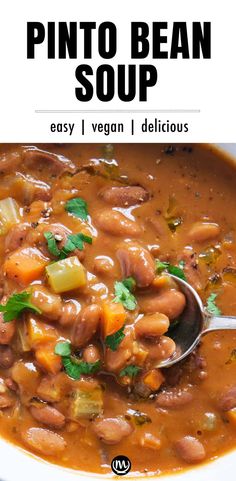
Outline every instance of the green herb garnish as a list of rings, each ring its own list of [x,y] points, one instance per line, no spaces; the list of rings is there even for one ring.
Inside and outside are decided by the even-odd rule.
[[[134,288],[135,282],[132,278],[127,278],[126,280],[120,281],[115,282],[115,295],[114,302],[118,303],[119,301],[123,304],[126,309],[131,311],[136,309],[137,305],[137,301],[135,297],[130,290]]]
[[[68,236],[66,244],[64,246],[61,250],[58,248],[56,239],[53,233],[51,232],[45,232],[44,235],[47,241],[48,247],[49,252],[60,260],[64,259],[72,252],[76,249],[83,250],[84,246],[84,242],[91,244],[92,244],[92,238],[82,233],[74,234],[72,234]]]
[[[209,314],[217,316],[222,314],[220,310],[217,306],[215,302],[216,298],[217,298],[218,294],[214,293],[211,293],[207,300],[206,309]]]
[[[133,290],[134,290],[136,286],[136,282],[134,278],[133,277],[129,277],[124,279],[123,280],[122,282],[126,288],[131,292],[133,292]]]
[[[9,322],[19,317],[25,309],[29,309],[39,314],[41,314],[41,310],[39,309],[30,302],[29,301],[31,297],[31,293],[24,291],[26,292],[17,293],[12,295],[7,301],[5,305],[0,305],[0,312],[4,312],[3,316],[4,322]]]
[[[77,380],[80,379],[81,375],[84,374],[86,375],[93,374],[98,370],[100,366],[100,362],[99,360],[94,363],[90,363],[82,361],[71,356],[71,346],[69,342],[66,341],[57,343],[54,350],[55,354],[62,356],[62,363],[64,367],[67,374],[72,378]]]
[[[100,362],[99,360],[93,363],[89,363],[87,362],[74,360],[72,357],[62,357],[62,363],[68,376],[76,380],[80,379],[81,375],[84,375],[82,374],[88,375],[93,374],[97,372],[100,366]]]
[[[84,242],[89,243],[87,244],[92,244],[92,238],[82,233],[77,233],[79,234],[73,234],[68,236],[68,238],[67,242],[63,248],[62,249],[60,256],[65,256],[65,257],[76,249],[83,250],[84,246]]]
[[[167,262],[162,262],[158,259],[155,260],[156,272],[159,274],[166,270],[169,273],[176,276],[185,281],[187,280],[183,270],[184,265],[184,261],[180,261],[179,266],[175,266]]]
[[[88,210],[86,201],[85,201],[81,198],[77,197],[79,198],[74,198],[67,201],[65,205],[65,210],[70,213],[83,220],[87,220],[88,216]]]
[[[44,233],[44,236],[47,241],[47,244],[48,250],[53,256],[58,257],[60,256],[60,250],[57,245],[57,242],[53,233],[49,231]]]
[[[125,376],[134,377],[138,374],[141,369],[139,366],[133,365],[128,365],[128,366],[121,370],[119,376],[121,377]]]
[[[105,338],[105,342],[106,346],[110,348],[112,351],[116,351],[119,345],[124,338],[125,337],[124,330],[124,326],[115,333],[110,335],[109,335]]]

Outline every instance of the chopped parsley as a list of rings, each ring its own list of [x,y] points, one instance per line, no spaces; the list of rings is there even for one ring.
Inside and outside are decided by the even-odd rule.
[[[112,351],[116,351],[119,345],[124,338],[125,337],[124,330],[124,326],[121,326],[123,327],[116,332],[116,333],[109,335],[105,338],[105,342],[106,346],[110,348]]]
[[[217,298],[218,294],[214,293],[211,293],[207,300],[206,309],[209,314],[217,316],[222,314],[220,310],[217,306],[215,302],[216,298]]]
[[[156,268],[156,272],[159,274],[166,270],[169,273],[176,276],[185,281],[186,281],[186,277],[183,270],[184,264],[185,266],[184,261],[180,261],[179,266],[176,266],[171,264],[167,262],[162,262],[158,259],[156,259],[155,264]]]
[[[62,357],[62,363],[64,367],[65,371],[68,375],[70,377],[76,380],[80,379],[81,375],[85,374],[86,375],[93,374],[97,372],[100,366],[100,362],[99,360],[93,363],[89,363],[75,358],[75,357],[71,356],[71,346],[69,342],[65,341],[64,342],[60,342],[56,344],[54,352]]]
[[[92,244],[92,238],[82,233],[74,234],[69,235],[66,243],[62,249],[59,249],[57,243],[56,238],[52,232],[46,232],[45,231],[44,236],[46,238],[49,252],[60,260],[64,259],[72,252],[76,249],[83,250],[84,246],[84,242],[91,244]]]
[[[135,281],[132,277],[125,279],[122,281],[116,281],[114,286],[115,288],[115,297],[114,302],[121,302],[126,309],[131,311],[136,309],[137,305],[137,301],[134,295],[132,294],[131,289],[133,289],[135,285]]]
[[[134,278],[133,277],[129,277],[124,279],[122,280],[124,281],[122,281],[125,287],[131,292],[135,289],[136,285],[136,282]]]
[[[47,244],[48,250],[53,256],[58,257],[60,256],[60,250],[57,245],[57,242],[53,233],[49,231],[44,233],[44,236],[47,241]]]
[[[125,376],[134,377],[138,374],[141,369],[139,366],[133,365],[128,365],[128,366],[121,370],[119,376],[121,377]]]
[[[79,198],[74,198],[67,201],[65,205],[65,210],[70,213],[79,218],[83,220],[87,220],[88,216],[88,210],[86,201],[85,201],[81,198],[77,197]]]
[[[7,301],[5,305],[0,305],[0,312],[3,312],[3,316],[4,322],[9,322],[19,317],[25,309],[29,309],[39,314],[41,314],[41,310],[39,309],[30,302],[31,294],[31,293],[24,291],[26,292],[17,293],[12,295]]]
[[[93,363],[83,362],[85,361],[79,361],[70,357],[64,356],[66,357],[62,357],[62,363],[66,372],[68,376],[76,380],[80,379],[81,375],[86,374],[84,375],[88,375],[93,374],[97,372],[100,366],[100,362],[99,360]]]

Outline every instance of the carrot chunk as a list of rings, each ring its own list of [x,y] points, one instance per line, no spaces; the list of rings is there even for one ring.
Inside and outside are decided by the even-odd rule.
[[[152,391],[154,391],[158,390],[161,385],[164,381],[164,378],[160,370],[156,369],[152,369],[144,376],[143,381]]]
[[[38,362],[39,366],[49,373],[53,374],[57,374],[61,369],[62,365],[60,356],[59,356],[54,353],[55,343],[47,343],[49,344],[45,344],[41,345],[36,349],[35,354],[36,361]]]
[[[18,249],[11,254],[6,260],[4,266],[4,271],[8,277],[14,280],[22,285],[26,285],[35,280],[41,276],[43,272],[45,267],[49,262],[49,261],[37,248],[29,247],[28,248]]]
[[[125,310],[122,304],[121,303],[107,302],[103,304],[103,333],[105,338],[109,335],[113,334],[119,330],[124,324],[126,316]]]
[[[27,322],[27,330],[29,343],[31,347],[31,348],[35,348],[39,343],[45,343],[56,340],[59,336],[58,333],[55,328],[47,324],[37,320],[32,316],[31,315]]]

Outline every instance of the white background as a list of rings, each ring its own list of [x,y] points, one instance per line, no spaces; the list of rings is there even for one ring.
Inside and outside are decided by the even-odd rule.
[[[1,0],[0,13],[0,58],[1,64],[0,87],[0,142],[83,142],[87,141],[96,142],[157,142],[161,141],[236,142],[236,124],[235,120],[236,102],[236,66],[235,58],[236,36],[234,0],[200,0],[196,1],[186,0],[134,0],[107,1],[103,0],[49,0],[45,1],[27,0]],[[169,21],[212,21],[212,60],[152,60],[151,56],[139,63],[152,63],[157,66],[159,77],[157,85],[149,90],[147,102],[123,103],[117,99],[105,104],[94,99],[88,103],[81,103],[76,99],[74,90],[78,83],[75,77],[75,69],[78,64],[91,62],[81,56],[76,60],[47,60],[46,42],[37,48],[35,61],[26,58],[26,21],[39,21],[45,24],[49,21],[95,21],[99,23],[108,20],[116,23],[118,34],[118,50],[115,58],[108,61],[101,59],[97,53],[96,32],[94,36],[92,67],[96,68],[99,64],[108,62],[115,66],[120,63],[135,63],[130,58],[130,21]],[[172,122],[188,122],[190,127],[189,134],[141,134],[137,131],[135,136],[131,136],[128,128],[126,133],[107,136],[87,131],[87,135],[82,137],[78,127],[83,116],[88,126],[92,122],[122,122],[129,127],[131,116],[135,119],[138,126],[147,116],[151,122],[155,117],[163,121],[168,119]],[[126,114],[36,113],[35,110],[54,110],[107,109],[200,109],[200,113],[190,114]],[[76,126],[73,135],[50,133],[51,122],[75,122]],[[79,41],[83,38],[79,34]]]

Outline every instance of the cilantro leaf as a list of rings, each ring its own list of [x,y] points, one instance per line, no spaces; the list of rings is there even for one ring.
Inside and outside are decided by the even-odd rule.
[[[116,333],[109,335],[105,338],[105,342],[106,346],[110,348],[112,351],[116,351],[119,345],[124,338],[125,337],[124,330],[124,326],[121,326],[123,327],[116,332]]]
[[[84,246],[84,242],[91,244],[92,244],[92,238],[82,233],[68,235],[67,241],[65,245],[61,250],[58,248],[56,239],[53,233],[51,232],[45,232],[44,235],[47,241],[47,244],[49,252],[60,260],[64,259],[72,252],[76,249],[83,250]]]
[[[47,245],[48,249],[49,252],[56,257],[57,257],[60,255],[60,251],[57,245],[57,243],[54,234],[51,232],[49,231],[44,233],[44,236],[47,241]]]
[[[123,279],[122,282],[127,289],[131,292],[135,289],[136,285],[136,282],[134,278],[133,277],[130,277]]]
[[[126,309],[131,311],[136,309],[137,303],[135,296],[130,292],[129,288],[125,286],[127,285],[131,286],[131,281],[129,280],[133,278],[129,278],[125,280],[120,282],[121,281],[116,281],[114,286],[115,288],[115,295],[114,302],[121,302],[124,306]],[[125,284],[124,282],[126,282],[126,285]],[[127,283],[128,280],[128,285]]]
[[[71,355],[71,346],[69,342],[65,341],[63,342],[58,342],[56,345],[54,350],[55,354],[59,355],[63,357],[67,357]]]
[[[169,264],[168,262],[162,262],[158,259],[156,259],[155,262],[155,268],[157,273],[159,274],[161,273],[168,268]]]
[[[68,255],[76,249],[83,250],[84,246],[84,242],[91,244],[92,244],[92,238],[82,233],[77,233],[79,234],[73,234],[68,236],[68,238],[67,242],[60,252],[59,258],[62,259],[66,258]]]
[[[84,362],[84,361],[77,359],[71,355],[71,345],[69,341],[57,342],[54,350],[55,354],[60,355],[62,359],[62,363],[64,367],[66,372],[71,378],[79,380],[82,374],[94,374],[98,370],[100,366],[100,362],[99,360],[93,363]]]
[[[185,281],[186,281],[186,277],[183,270],[184,265],[184,261],[180,261],[179,266],[175,266],[167,262],[162,262],[158,259],[156,259],[155,262],[156,272],[159,274],[166,270],[169,273],[176,276]]]
[[[9,322],[19,317],[25,309],[29,309],[39,314],[41,314],[41,310],[39,309],[31,303],[29,302],[30,300],[31,295],[30,293],[25,291],[26,292],[17,293],[12,295],[7,301],[5,305],[0,305],[0,312],[4,312],[3,316],[4,322]]]
[[[100,362],[99,360],[93,363],[89,363],[87,362],[74,360],[72,357],[62,357],[62,363],[68,376],[76,380],[80,379],[81,375],[83,374],[87,375],[96,373],[98,370],[100,366]]]
[[[170,264],[167,269],[169,273],[176,276],[177,277],[178,277],[183,280],[186,281],[186,277],[183,271],[183,269],[177,266],[176,266]]]
[[[70,213],[83,220],[87,220],[88,216],[88,212],[87,205],[86,200],[85,202],[82,198],[76,197],[78,198],[74,198],[67,201],[65,205],[65,210]]]
[[[128,366],[121,370],[119,376],[121,377],[125,376],[134,377],[138,374],[141,369],[139,366],[133,365],[128,365]]]
[[[215,302],[216,298],[217,298],[218,294],[214,293],[211,293],[207,300],[207,302],[206,309],[209,314],[217,316],[222,314],[220,310],[217,306]]]

